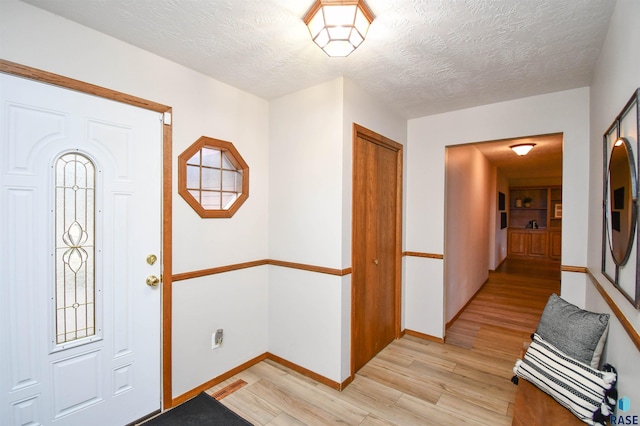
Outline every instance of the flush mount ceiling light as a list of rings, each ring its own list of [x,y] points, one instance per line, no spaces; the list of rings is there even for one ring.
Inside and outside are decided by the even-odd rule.
[[[517,155],[522,156],[526,155],[535,145],[536,144],[528,143],[526,144],[521,144],[510,146],[510,147]]]
[[[373,14],[363,0],[316,0],[303,19],[309,30],[313,41],[328,55],[332,57],[346,57],[351,53],[363,42],[369,27],[374,18]]]

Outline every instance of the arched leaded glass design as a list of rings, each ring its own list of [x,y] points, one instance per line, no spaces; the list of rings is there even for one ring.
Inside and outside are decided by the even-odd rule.
[[[55,164],[55,274],[56,281],[55,290],[55,313],[56,317],[55,342],[58,345],[95,335],[95,219],[95,167],[90,159],[80,153],[69,153],[60,157]]]

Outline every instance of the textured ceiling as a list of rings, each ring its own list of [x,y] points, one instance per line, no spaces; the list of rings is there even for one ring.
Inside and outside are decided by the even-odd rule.
[[[266,99],[271,99],[342,76],[352,79],[362,88],[395,109],[403,117],[412,118],[464,108],[589,85],[595,63],[604,39],[614,4],[611,0],[366,0],[376,17],[364,43],[347,58],[330,58],[312,43],[302,19],[313,0],[22,0],[204,73],[221,81]]]

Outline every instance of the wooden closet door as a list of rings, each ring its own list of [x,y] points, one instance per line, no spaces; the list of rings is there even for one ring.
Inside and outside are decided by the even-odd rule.
[[[399,334],[399,268],[400,247],[399,242],[399,184],[401,165],[401,145],[394,143],[390,146],[386,143],[356,132],[354,155],[354,228],[352,293],[353,299],[352,374],[364,365]]]

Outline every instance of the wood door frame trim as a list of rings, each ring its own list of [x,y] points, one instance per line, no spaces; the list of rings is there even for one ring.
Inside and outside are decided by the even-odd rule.
[[[403,158],[403,145],[353,122],[352,133],[352,255],[351,316],[351,340],[350,361],[351,377],[355,376],[355,360],[353,351],[354,345],[355,303],[355,290],[353,278],[357,272],[354,267],[355,237],[355,217],[353,209],[359,196],[354,190],[356,181],[356,170],[355,166],[357,142],[358,137],[396,152],[397,163],[396,172],[397,185],[396,198],[395,249],[394,299],[395,311],[394,327],[396,340],[402,337],[401,322],[401,311],[402,255],[402,224]]]
[[[172,124],[164,123],[162,147],[163,151],[162,160],[162,271],[163,278],[161,290],[161,308],[162,314],[161,337],[162,342],[161,355],[162,371],[161,385],[162,397],[161,404],[165,410],[173,405],[172,392],[171,326],[172,298],[172,182]],[[172,107],[82,81],[5,60],[0,59],[0,72],[37,81],[138,107],[160,113],[172,113]]]

